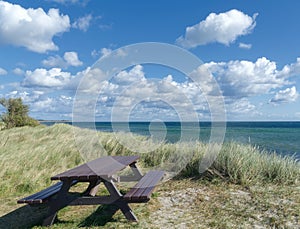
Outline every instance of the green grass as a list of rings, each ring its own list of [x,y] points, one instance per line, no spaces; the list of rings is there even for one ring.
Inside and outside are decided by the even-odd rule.
[[[214,199],[210,206],[204,207],[197,198],[197,203],[205,209],[207,216],[211,218],[206,225],[213,228],[230,227],[232,219],[225,220],[231,210],[235,208],[234,203],[228,203],[227,210],[216,209],[212,206],[219,206],[220,198],[226,199],[226,194],[222,195],[223,187],[234,187],[234,189],[248,189],[252,187],[264,187],[258,191],[252,191],[251,195],[255,196],[253,201],[245,204],[240,210],[238,219],[242,220],[250,215],[242,211],[243,207],[250,207],[251,203],[257,204],[259,213],[253,210],[253,215],[260,214],[264,206],[271,208],[276,208],[270,202],[273,195],[277,195],[277,190],[281,190],[280,194],[282,198],[287,198],[298,204],[283,209],[279,218],[270,219],[270,225],[284,225],[284,214],[291,214],[299,218],[296,213],[299,209],[299,187],[300,169],[299,162],[289,157],[281,157],[273,153],[261,151],[253,146],[240,144],[232,142],[224,144],[218,156],[208,171],[202,174],[198,172],[199,163],[207,149],[208,145],[200,142],[171,144],[165,143],[160,145],[139,135],[138,138],[142,142],[141,146],[136,145],[131,147],[145,150],[156,149],[151,152],[142,154],[138,164],[146,170],[150,167],[157,167],[168,168],[173,171],[183,168],[176,179],[162,185],[154,195],[152,200],[147,204],[134,205],[134,210],[142,221],[138,224],[129,224],[119,211],[112,219],[100,219],[94,211],[104,213],[112,209],[98,209],[94,206],[85,207],[69,207],[60,212],[60,217],[63,221],[58,223],[54,228],[73,228],[81,224],[92,228],[95,223],[95,229],[104,222],[107,227],[118,227],[122,225],[126,228],[134,227],[147,228],[151,223],[148,218],[150,214],[160,208],[158,200],[162,193],[174,190],[173,184],[180,184],[180,180],[186,181],[184,186],[179,185],[174,188],[179,190],[189,186],[195,186],[194,182],[189,182],[188,177],[198,181],[197,187],[207,186],[211,188],[208,192],[216,189],[219,194],[219,198]],[[14,214],[25,217],[33,216],[26,208],[16,204],[17,199],[38,191],[46,187],[51,183],[50,176],[57,174],[84,162],[107,154],[114,155],[129,155],[136,154],[119,143],[118,138],[122,138],[123,141],[130,141],[129,136],[123,133],[115,135],[111,133],[96,133],[91,130],[78,128],[63,124],[59,124],[50,127],[40,126],[34,128],[30,127],[23,127],[0,131],[0,178],[0,215],[7,215],[0,219],[0,226],[2,220],[10,219],[7,214],[15,209]],[[214,219],[212,214],[221,214],[222,217]],[[197,204],[196,209],[204,214]],[[74,142],[74,133],[77,137]],[[35,210],[42,213],[42,210]]]

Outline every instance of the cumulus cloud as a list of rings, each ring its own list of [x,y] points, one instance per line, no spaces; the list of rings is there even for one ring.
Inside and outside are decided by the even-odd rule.
[[[218,82],[225,96],[229,96],[239,98],[252,96],[256,95],[265,94],[269,92],[273,89],[278,89],[291,83],[285,78],[287,77],[282,77],[282,74],[280,70],[278,70],[275,62],[271,61],[264,57],[256,59],[256,62],[247,61],[245,60],[239,61],[219,62],[220,63],[211,62],[204,65],[215,75]]]
[[[294,87],[283,89],[285,90],[279,90],[275,95],[270,101],[270,103],[277,104],[282,103],[286,103],[295,102],[297,99],[299,95],[297,91],[295,86],[292,86]]]
[[[49,70],[43,69],[44,68],[39,68],[32,71],[26,71],[25,76],[25,78],[22,84],[23,86],[30,87],[36,86],[39,87],[53,87],[60,88],[70,83],[72,76],[69,72],[64,72],[59,68],[53,68]]]
[[[0,67],[0,75],[6,75],[7,73],[8,72],[4,69]]]
[[[66,62],[61,56],[57,55],[53,56],[50,56],[46,59],[42,61],[42,64],[47,67],[54,67],[63,68],[67,68],[68,66]]]
[[[78,58],[78,54],[75,52],[65,52],[64,57],[64,58],[68,65],[73,66],[81,66],[83,64]]]
[[[14,74],[17,75],[23,75],[24,74],[24,70],[23,70],[20,68],[15,68],[13,71]]]
[[[113,51],[110,49],[106,48],[102,48],[100,51],[100,52],[103,58],[103,56],[107,56]]]
[[[61,4],[68,5],[73,4],[77,4],[82,6],[86,6],[87,4],[90,0],[47,0],[45,1],[55,2]]]
[[[82,92],[85,99],[80,107],[80,111],[86,111],[95,110],[95,117],[110,118],[113,108],[117,105],[121,119],[128,106],[132,111],[131,118],[140,119],[162,118],[168,120],[176,120],[178,113],[187,114],[191,106],[201,119],[210,119],[210,114],[211,103],[207,101],[208,97],[212,97],[219,101],[220,97],[214,93],[215,88],[211,86],[211,79],[207,78],[205,72],[205,66],[213,73],[223,93],[228,115],[232,118],[238,118],[260,116],[259,109],[263,104],[258,104],[252,99],[258,96],[269,97],[273,95],[271,100],[265,102],[275,104],[295,102],[299,96],[295,86],[286,86],[294,83],[289,80],[292,76],[300,74],[299,61],[285,66],[281,69],[278,69],[275,62],[263,57],[253,62],[249,61],[233,61],[217,63],[213,62],[204,64],[204,68],[199,68],[189,76],[202,82],[201,86],[189,79],[179,82],[170,75],[161,78],[151,79],[145,76],[143,66],[138,65],[120,72],[109,80],[104,72],[96,68],[88,68],[74,75],[59,68],[45,69],[36,69],[32,71],[26,71],[24,80],[22,84],[27,90],[38,90],[42,92],[47,92],[59,89],[59,93],[66,91],[72,94],[56,95],[49,100],[45,94],[36,93],[35,98],[39,97],[40,104],[34,98],[31,103],[35,103],[34,107],[44,109],[53,109],[53,113],[71,114],[73,91]],[[78,88],[79,83],[83,77],[87,78],[86,82]],[[23,97],[33,96],[32,93]],[[93,106],[97,101],[96,108]]]
[[[285,65],[281,71],[279,72],[279,76],[286,78],[288,77],[300,75],[300,58],[297,58],[296,62],[288,65]]]
[[[63,58],[57,55],[55,56],[51,56],[46,59],[42,61],[42,64],[47,67],[55,67],[64,68],[64,69],[70,66],[76,66],[74,67],[80,66],[83,64],[82,61],[79,60],[78,55],[76,52],[65,52]]]
[[[78,3],[81,1],[79,0],[48,0],[51,1],[63,4],[71,3],[75,4],[73,3]]]
[[[131,70],[127,71],[122,71],[115,76],[114,79],[118,84],[122,84],[125,85],[137,82],[141,82],[146,80],[143,70],[143,67],[140,65],[135,65]]]
[[[90,14],[88,15],[87,15],[83,17],[77,19],[72,25],[73,28],[76,28],[85,32],[87,31],[90,25],[90,21],[92,20],[92,15]]]
[[[101,50],[97,51],[98,50],[93,50],[91,53],[92,57],[97,58],[95,57],[102,56],[100,57],[105,57],[109,55],[113,52],[113,50],[109,48],[102,48]],[[121,49],[117,49],[117,52],[115,54],[116,56],[121,57],[125,57],[127,55],[125,50]]]
[[[246,35],[251,33],[256,24],[255,19],[258,14],[255,14],[251,17],[238,10],[234,9],[223,13],[218,14],[214,13],[209,14],[206,19],[195,25],[186,28],[185,35],[180,37],[176,40],[177,44],[178,44],[186,48],[191,48],[210,43],[217,42],[222,44],[227,45],[234,42],[239,36]]]
[[[239,43],[239,48],[246,49],[251,49],[252,45],[251,44]]]
[[[21,46],[35,52],[43,53],[49,50],[58,50],[58,48],[52,40],[54,36],[60,34],[69,30],[70,26],[70,21],[68,15],[61,15],[58,9],[50,8],[47,14],[42,8],[32,9],[33,8],[26,9],[16,4],[12,4],[4,1],[0,1],[0,43],[11,44],[17,46]]]
[[[109,48],[102,48],[102,49],[98,51],[94,49],[91,53],[92,57],[96,58],[97,57],[99,56],[103,57],[108,56],[113,50]]]
[[[249,114],[254,111],[255,111],[256,107],[255,105],[250,102],[247,98],[244,98],[236,100],[229,102],[228,101],[227,110],[228,112],[232,114]]]
[[[137,65],[130,69],[122,71],[115,76],[112,80],[97,81],[93,81],[92,85],[85,88],[84,93],[92,94],[95,93],[95,87],[98,97],[98,107],[102,108],[98,110],[97,116],[106,114],[110,114],[113,107],[119,110],[120,114],[124,114],[124,110],[129,108],[134,109],[134,118],[138,116],[144,118],[163,117],[163,113],[166,118],[174,119],[174,109],[182,115],[192,117],[190,110],[197,110],[202,115],[207,112],[208,105],[199,86],[195,83],[186,81],[181,83],[176,82],[170,74],[161,79],[147,79],[141,65]],[[91,101],[88,101],[88,98],[79,110],[82,111],[89,109],[88,106],[94,101],[94,97],[89,96]],[[138,111],[134,108],[139,107]],[[94,80],[95,76],[90,78]]]

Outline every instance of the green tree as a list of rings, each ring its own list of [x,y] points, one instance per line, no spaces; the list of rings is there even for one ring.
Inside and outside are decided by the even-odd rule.
[[[2,98],[0,100],[0,104],[5,107],[7,111],[1,118],[5,125],[5,128],[9,129],[9,128],[25,126],[35,126],[40,125],[38,121],[28,116],[29,108],[28,106],[23,104],[23,102],[21,98],[12,98],[8,99]]]

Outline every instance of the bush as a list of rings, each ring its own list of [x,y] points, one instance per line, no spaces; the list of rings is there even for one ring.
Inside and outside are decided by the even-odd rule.
[[[0,98],[0,104],[4,106],[7,110],[7,114],[6,112],[1,118],[4,124],[6,129],[9,129],[14,127],[31,126],[35,126],[40,125],[38,121],[28,116],[29,108],[28,106],[23,104],[23,102],[21,98],[14,98],[6,99],[2,98],[1,100]]]

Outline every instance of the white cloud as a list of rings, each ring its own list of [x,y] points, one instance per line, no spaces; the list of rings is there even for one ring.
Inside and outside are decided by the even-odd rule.
[[[15,68],[13,71],[14,74],[17,75],[23,75],[24,74],[24,70],[23,70],[20,68]]]
[[[81,66],[83,64],[78,58],[78,54],[75,52],[65,52],[64,57],[64,58],[68,65],[73,66]]]
[[[56,56],[50,56],[46,59],[42,61],[42,64],[47,67],[54,67],[63,68],[67,68],[67,64],[65,60],[61,57],[58,55],[54,55]]]
[[[220,62],[220,63],[211,62],[204,65],[215,75],[225,96],[238,97],[236,98],[246,97],[263,94],[269,93],[273,89],[277,89],[289,84],[291,83],[285,78],[287,77],[282,77],[281,71],[277,70],[276,62],[271,61],[264,57],[256,59],[256,62],[246,61],[245,60],[239,61]]]
[[[93,57],[95,58],[99,56],[104,57],[109,55],[114,50],[107,48],[102,48],[102,49],[98,51],[94,49],[91,53],[92,57]]]
[[[295,76],[300,75],[300,58],[297,58],[296,62],[289,65],[285,65],[281,71],[279,72],[279,76],[286,78],[287,77]]]
[[[251,44],[239,43],[239,48],[246,49],[251,49],[252,47],[252,45]]]
[[[60,15],[59,10],[51,8],[47,14],[42,8],[32,9],[33,8],[26,9],[16,4],[12,4],[4,1],[0,1],[0,42],[2,43],[25,47],[30,50],[36,52],[43,53],[49,50],[58,50],[58,48],[52,40],[54,36],[60,34],[69,30],[70,26],[70,21],[68,15]]]
[[[134,116],[138,115],[140,117],[147,119],[155,117],[160,118],[158,117],[174,118],[174,111],[172,107],[183,116],[188,116],[192,117],[191,112],[186,112],[194,109],[199,111],[199,115],[207,114],[208,105],[199,86],[192,82],[177,83],[170,74],[162,79],[149,79],[145,78],[145,74],[141,65],[137,65],[130,69],[122,71],[113,78],[110,82],[106,81],[93,81],[92,86],[97,89],[98,99],[98,106],[102,109],[98,109],[100,113],[96,114],[97,116],[101,114],[110,114],[112,107],[122,110],[122,109],[135,108],[138,104],[139,109],[134,111]],[[84,111],[88,110],[93,98],[94,97],[90,97],[91,101],[86,101],[81,110]],[[88,86],[88,94],[95,93],[95,91],[92,87]],[[120,115],[124,113],[125,112],[121,112]]]
[[[95,58],[98,56],[99,56],[100,52],[94,49],[93,51],[92,49],[91,56]]]
[[[4,69],[0,67],[0,75],[6,75],[7,73],[8,72]]]
[[[71,3],[75,4],[73,3],[78,3],[81,1],[79,0],[48,0],[51,1],[63,4]]]
[[[297,99],[299,95],[297,91],[295,86],[293,86],[293,87],[278,91],[274,97],[274,98],[271,99],[270,102],[276,104],[282,103],[286,103],[295,102]]]
[[[72,25],[73,28],[76,28],[85,32],[87,31],[90,25],[90,21],[92,20],[92,15],[90,14],[88,15],[87,15],[83,17],[77,19]]]
[[[137,82],[141,82],[146,80],[143,70],[143,67],[140,65],[136,65],[129,71],[122,71],[115,76],[114,78],[118,84],[125,84],[125,85]]]
[[[30,87],[34,86],[43,87],[53,87],[60,88],[65,86],[69,84],[72,78],[71,74],[68,72],[64,72],[59,68],[53,68],[49,70],[39,68],[32,71],[26,71],[25,78],[22,84],[23,86]]]
[[[100,52],[103,58],[103,56],[107,56],[113,51],[110,49],[106,48],[102,48]]]
[[[250,102],[247,98],[244,98],[236,100],[229,102],[228,101],[227,107],[227,111],[232,114],[249,114],[254,111],[256,110],[256,106],[250,103]]]
[[[80,110],[87,111],[95,109],[96,117],[109,119],[113,108],[117,105],[120,115],[120,121],[128,107],[132,109],[131,117],[142,120],[154,118],[161,118],[167,120],[176,120],[179,114],[187,114],[196,111],[202,120],[210,118],[210,105],[207,100],[207,95],[219,101],[219,97],[214,94],[214,88],[210,87],[211,81],[201,74],[204,78],[199,79],[203,83],[199,85],[190,80],[178,82],[170,75],[155,79],[146,78],[143,66],[137,65],[129,69],[122,71],[108,81],[107,76],[101,69],[89,68],[74,75],[56,68],[48,70],[44,69],[38,69],[26,72],[23,84],[29,90],[38,89],[40,93],[35,94],[31,91],[29,95],[22,95],[33,107],[36,113],[43,110],[48,110],[53,115],[68,115],[72,110],[73,95],[69,93],[77,90],[87,96],[80,106]],[[288,79],[297,72],[298,61],[289,65],[284,66],[282,70],[278,69],[275,62],[263,57],[254,62],[248,61],[233,61],[217,63],[212,62],[204,64],[215,76],[224,93],[227,112],[230,119],[242,119],[246,117],[262,117],[259,108],[269,102],[273,104],[296,101],[299,96],[295,86],[285,87],[293,83]],[[255,102],[258,95],[266,98],[271,95],[275,97],[268,101],[261,101],[262,105]],[[78,89],[78,85],[83,76],[88,80]],[[55,94],[52,98],[48,97],[48,92],[56,90]],[[198,77],[197,72],[203,72],[203,69],[197,69],[194,77]],[[98,98],[96,109],[94,106],[95,98]],[[18,91],[13,92],[20,95]],[[193,111],[189,110],[192,106]]]
[[[55,2],[61,4],[68,5],[73,4],[77,4],[82,6],[86,6],[87,4],[90,0],[45,0],[50,2],[52,2],[50,1]]]
[[[35,101],[33,104],[33,111],[46,111],[48,112],[52,110],[52,112],[55,108],[56,107],[54,102],[53,98],[44,98],[46,99]]]
[[[55,67],[62,68],[64,69],[69,67],[70,66],[76,66],[74,67],[80,66],[84,63],[78,59],[78,54],[75,52],[65,52],[63,58],[57,55],[55,56],[51,56],[46,59],[42,61],[42,64],[47,67]]]
[[[96,58],[98,56],[105,57],[109,55],[113,52],[113,50],[109,48],[102,48],[100,51],[94,50],[91,52],[92,57]],[[125,50],[123,49],[117,49],[117,52],[114,54],[118,57],[123,57],[127,56],[127,54]]]
[[[195,25],[186,28],[186,32],[184,36],[179,37],[176,41],[179,45],[187,48],[191,48],[196,47],[200,45],[204,45],[209,43],[216,42],[226,45],[234,42],[239,36],[246,35],[251,33],[256,24],[255,19],[258,14],[255,14],[251,17],[238,10],[234,9],[223,13],[218,14],[214,13],[209,14],[206,19]]]
[[[100,23],[99,28],[104,31],[112,29],[113,25],[112,23],[110,24],[101,24]]]

